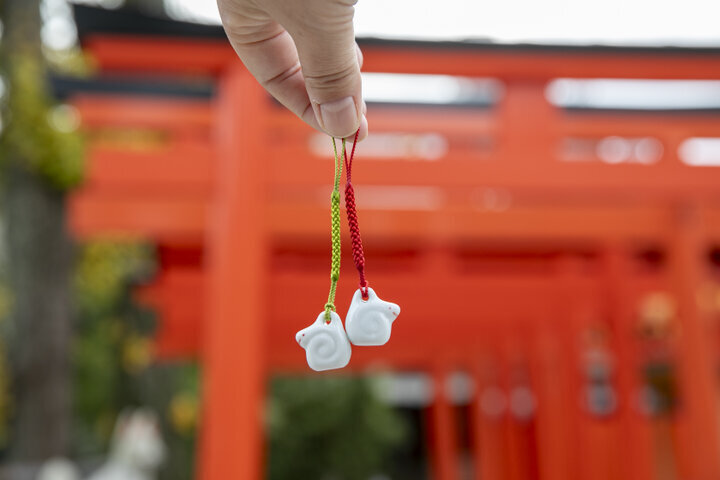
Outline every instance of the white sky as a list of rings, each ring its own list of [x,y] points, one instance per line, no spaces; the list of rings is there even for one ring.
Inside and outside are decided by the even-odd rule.
[[[359,0],[356,6],[356,33],[360,36],[377,36],[399,38],[431,38],[436,39],[487,38],[502,42],[584,43],[660,45],[705,45],[720,46],[720,0],[508,0],[492,1],[470,0]],[[166,0],[170,11],[178,17],[201,19],[207,22],[219,22],[215,0]]]

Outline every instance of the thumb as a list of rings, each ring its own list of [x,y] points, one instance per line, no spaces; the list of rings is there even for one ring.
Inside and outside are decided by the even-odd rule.
[[[362,106],[362,91],[360,71],[360,57],[355,43],[353,26],[354,2],[349,0],[316,0],[298,3],[304,4],[305,14],[294,16],[286,22],[282,22],[292,37],[296,45],[307,92],[318,123],[329,135],[340,138],[350,137],[365,123],[363,131],[367,129]]]

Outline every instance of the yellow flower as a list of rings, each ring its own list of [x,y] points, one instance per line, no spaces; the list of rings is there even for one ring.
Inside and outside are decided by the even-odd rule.
[[[148,367],[152,361],[154,356],[152,341],[148,338],[137,335],[132,335],[126,341],[123,350],[123,366],[129,373],[136,374]]]
[[[195,395],[186,392],[182,392],[175,395],[171,401],[169,411],[170,421],[176,431],[182,434],[187,434],[192,433],[196,426],[198,414],[198,402]]]

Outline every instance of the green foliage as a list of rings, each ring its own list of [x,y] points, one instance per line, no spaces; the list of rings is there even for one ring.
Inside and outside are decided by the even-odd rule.
[[[128,284],[132,279],[148,275],[153,267],[153,257],[152,250],[146,245],[137,243],[99,242],[90,243],[82,247],[76,270],[76,289],[78,293],[77,303],[82,317],[97,317],[105,314],[112,315],[116,312],[126,293]]]
[[[3,129],[0,135],[0,166],[10,161],[27,162],[54,186],[61,190],[67,190],[79,184],[83,176],[83,143],[81,137],[76,130],[77,123],[71,110],[59,111],[54,109],[46,87],[44,67],[41,60],[28,55],[16,54],[11,60],[5,62],[11,68],[6,68],[4,81],[7,89],[3,101]]]
[[[199,376],[197,366],[190,362],[173,364],[154,362],[152,337],[154,333],[155,323],[152,313],[137,306],[132,300],[132,287],[139,278],[148,278],[154,266],[153,251],[146,245],[136,243],[94,242],[82,247],[76,271],[76,283],[78,318],[73,354],[75,377],[74,400],[76,423],[74,445],[75,454],[80,457],[105,454],[116,418],[123,409],[141,406],[150,407],[160,415],[163,438],[169,449],[168,459],[161,473],[161,480],[188,480],[192,478],[198,406]]]
[[[365,480],[380,471],[386,459],[405,437],[407,429],[399,416],[388,406],[380,402],[375,396],[369,379],[337,376],[324,376],[309,378],[276,378],[272,383],[268,422],[270,450],[268,469],[268,478],[272,480],[313,479],[331,478],[341,480]]]
[[[132,313],[126,308],[129,280],[152,267],[152,256],[148,247],[137,244],[123,244],[107,242],[96,242],[87,245],[81,249],[75,280],[77,296],[78,318],[75,338],[72,351],[75,376],[74,403],[76,418],[76,449],[83,453],[97,453],[103,449],[111,433],[117,413],[125,406],[123,391],[127,375],[123,370],[123,353],[128,337],[133,335],[132,323],[128,317]]]
[[[46,61],[50,70],[55,73],[63,76],[88,77],[97,73],[97,66],[95,61],[91,54],[84,52],[80,47],[74,47],[66,50],[55,50],[45,49],[44,52]]]

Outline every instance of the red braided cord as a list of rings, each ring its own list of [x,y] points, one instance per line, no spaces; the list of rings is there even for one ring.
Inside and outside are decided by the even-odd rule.
[[[345,188],[345,196],[346,212],[351,236],[353,260],[356,268],[359,274],[359,283],[363,299],[368,300],[368,296],[367,283],[365,275],[365,260],[359,226],[357,212],[355,202],[354,189],[351,183],[352,162],[353,160],[359,132],[358,130],[355,135],[349,160],[345,150],[343,150],[346,169],[346,176],[347,180]]]
[[[345,150],[343,150],[344,160],[345,162],[347,183],[351,183],[352,163],[354,156],[358,137],[359,133],[359,129],[355,134],[354,138],[350,156],[349,161]]]
[[[360,284],[361,288],[365,288],[367,284],[364,271],[365,265],[365,261],[356,208],[354,194],[354,190],[352,184],[346,182],[345,191],[345,199],[346,209],[352,244],[353,261],[359,273],[360,279]]]

